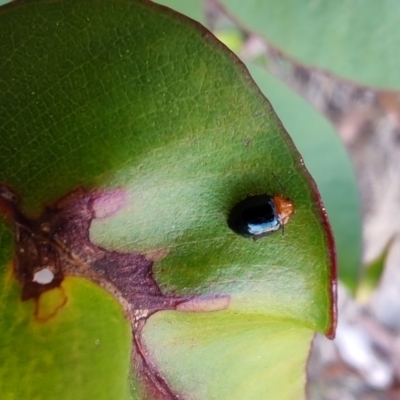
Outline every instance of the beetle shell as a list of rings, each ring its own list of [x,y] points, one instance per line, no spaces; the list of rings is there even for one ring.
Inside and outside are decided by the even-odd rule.
[[[236,233],[244,237],[256,239],[269,235],[281,229],[283,225],[287,223],[294,212],[294,207],[292,201],[281,196],[272,196],[265,194],[261,194],[248,197],[244,199],[235,205],[230,212],[228,219],[228,226]]]

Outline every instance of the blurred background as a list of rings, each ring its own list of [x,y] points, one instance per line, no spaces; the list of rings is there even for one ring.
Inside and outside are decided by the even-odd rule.
[[[279,2],[272,0],[162,0],[158,1],[202,23],[243,60],[259,87],[270,101],[302,155],[307,167],[318,184],[334,233],[337,246],[339,273],[339,321],[335,341],[330,341],[321,335],[315,337],[308,365],[308,398],[313,399],[340,400],[363,399],[400,399],[400,243],[398,234],[400,226],[399,200],[400,196],[400,63],[397,52],[400,47],[400,3],[392,0],[366,1],[348,0],[336,3],[320,0],[287,0]]]

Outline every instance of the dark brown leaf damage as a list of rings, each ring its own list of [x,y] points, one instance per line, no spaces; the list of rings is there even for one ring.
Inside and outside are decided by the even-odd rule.
[[[12,217],[15,231],[15,249],[14,268],[15,274],[22,287],[22,300],[37,298],[42,293],[60,285],[65,275],[76,275],[89,278],[107,289],[121,301],[129,315],[132,310],[136,315],[139,310],[148,313],[164,309],[175,309],[177,305],[190,299],[188,298],[166,296],[162,294],[152,275],[152,261],[147,257],[138,253],[123,253],[106,250],[90,242],[89,231],[91,222],[95,217],[95,205],[104,202],[102,198],[107,198],[108,202],[112,201],[112,193],[108,192],[89,193],[81,188],[76,190],[47,207],[37,219],[31,219],[24,215],[19,208],[17,197],[4,185],[0,191],[1,199]]]

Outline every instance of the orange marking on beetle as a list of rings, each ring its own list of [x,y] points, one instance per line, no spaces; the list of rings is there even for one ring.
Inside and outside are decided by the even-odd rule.
[[[275,204],[277,213],[279,217],[281,224],[284,225],[288,223],[292,215],[294,214],[295,210],[293,202],[289,199],[279,195],[273,197]]]

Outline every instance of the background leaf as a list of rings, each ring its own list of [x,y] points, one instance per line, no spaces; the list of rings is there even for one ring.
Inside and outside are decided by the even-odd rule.
[[[159,4],[164,5],[181,13],[195,20],[196,20],[204,25],[205,24],[204,1],[202,0],[192,0],[188,1],[174,0],[158,0],[154,2]]]
[[[398,72],[400,66],[396,51],[400,39],[398,27],[400,16],[400,4],[397,0],[367,1],[349,0],[341,1],[287,0],[283,1],[265,0],[250,0],[245,2],[240,0],[219,0],[229,12],[252,32],[259,34],[272,44],[289,56],[310,67],[322,68],[344,79],[379,88],[399,90],[400,86]]]

